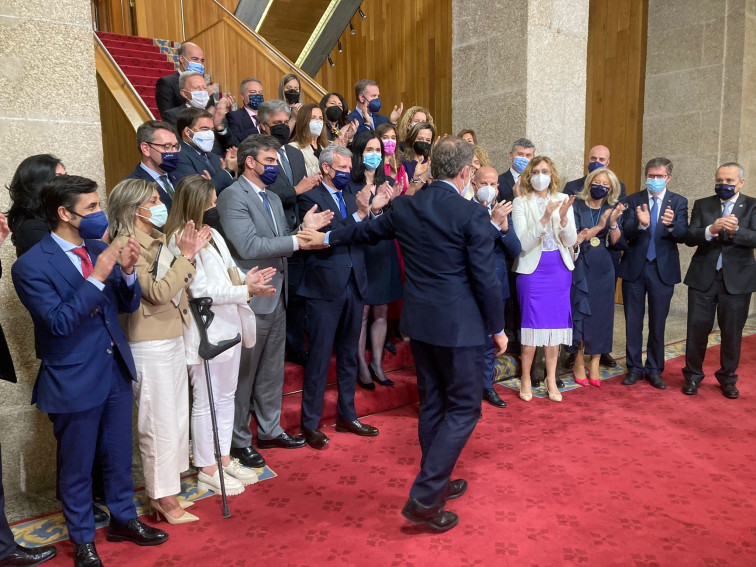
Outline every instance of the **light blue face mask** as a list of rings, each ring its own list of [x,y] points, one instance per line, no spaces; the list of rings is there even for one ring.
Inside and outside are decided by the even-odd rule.
[[[151,215],[149,218],[142,215],[137,215],[147,220],[151,223],[157,228],[162,228],[167,220],[168,215],[168,211],[166,205],[161,203],[152,207],[139,207],[150,211]]]
[[[512,166],[515,171],[521,174],[527,166],[530,160],[527,158],[519,156],[514,157]]]
[[[363,154],[363,162],[367,170],[376,170],[381,163],[382,157],[380,153],[371,152],[373,153]]]
[[[196,72],[201,74],[204,75],[204,65],[200,63],[192,61],[191,61],[187,63],[186,71],[189,72]]]
[[[648,191],[654,195],[658,194],[664,190],[666,183],[666,179],[646,179],[646,187]]]

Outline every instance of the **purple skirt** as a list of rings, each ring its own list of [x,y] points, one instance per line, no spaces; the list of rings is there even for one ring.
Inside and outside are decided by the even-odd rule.
[[[572,280],[572,273],[565,265],[558,250],[542,252],[538,266],[532,274],[519,274],[517,278],[517,291],[522,317],[522,344],[529,346],[551,346],[572,343],[572,325],[570,292]]]

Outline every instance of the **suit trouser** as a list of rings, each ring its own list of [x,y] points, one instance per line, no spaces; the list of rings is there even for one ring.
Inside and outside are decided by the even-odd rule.
[[[720,360],[720,369],[715,372],[715,376],[721,385],[736,383],[738,378],[736,372],[739,364],[743,329],[748,316],[751,294],[732,294],[727,291],[722,276],[722,272],[718,272],[708,290],[697,290],[689,287],[688,292],[687,334],[686,341],[686,365],[682,371],[686,381],[699,383],[705,378],[702,367],[708,342],[708,336],[712,330],[715,313],[719,324],[721,335]]]
[[[231,446],[235,448],[244,448],[252,445],[252,433],[250,427],[250,399],[253,399],[255,415],[258,425],[258,439],[273,439],[284,432],[280,425],[284,375],[284,364],[286,329],[286,315],[282,294],[278,294],[278,303],[271,314],[256,314],[256,342],[253,348],[242,348],[238,381],[236,388],[233,437]]]
[[[484,368],[483,391],[493,389],[496,376],[495,359],[496,361],[496,346],[493,342],[492,336],[489,335],[488,340],[485,346],[484,357]]]
[[[92,542],[95,536],[95,527],[92,509],[92,482],[91,473],[95,456],[102,467],[106,504],[110,512],[112,522],[124,524],[137,516],[133,501],[134,489],[131,476],[132,456],[132,383],[121,370],[117,361],[111,357],[112,363],[110,392],[102,404],[82,412],[49,414],[55,436],[59,446],[58,457],[58,482],[64,515],[71,540],[76,544]]]
[[[647,354],[645,372],[650,375],[661,375],[665,365],[665,353],[664,332],[671,301],[674,291],[674,285],[668,285],[660,279],[656,262],[647,262],[638,278],[632,282],[623,280],[622,285],[626,326],[626,361],[628,373],[632,372],[639,376],[643,376],[644,368],[642,361],[642,338],[644,322],[646,295],[648,298],[649,318],[648,331]]]
[[[411,339],[411,348],[416,363],[420,408],[418,430],[422,454],[421,469],[410,490],[410,496],[427,507],[439,504],[442,492],[448,483],[454,467],[481,414],[482,389],[478,378],[484,370],[484,345],[473,347],[442,347]]]
[[[300,252],[296,252],[288,261],[288,297],[286,309],[286,336],[287,346],[291,353],[296,352],[303,353],[307,350],[305,337],[306,333],[306,299],[297,293],[298,285],[302,277],[304,270],[304,260]]]
[[[302,401],[302,428],[307,429],[317,429],[321,418],[332,352],[335,346],[337,362],[338,418],[345,421],[354,421],[357,417],[354,402],[358,367],[357,356],[364,302],[359,296],[354,278],[351,274],[343,293],[333,300],[307,299],[307,317],[310,333],[310,354],[304,377]]]
[[[0,560],[10,554],[15,548],[15,542],[13,534],[9,526],[7,518],[5,514],[5,508],[4,491],[2,481],[2,466],[1,455],[0,457]]]

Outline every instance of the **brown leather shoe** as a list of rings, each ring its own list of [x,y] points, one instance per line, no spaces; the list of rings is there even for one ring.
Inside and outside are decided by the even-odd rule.
[[[377,428],[360,422],[358,419],[350,422],[338,420],[335,428],[337,432],[348,432],[359,436],[370,437],[378,436],[379,432]]]
[[[307,443],[314,449],[321,450],[325,448],[329,442],[329,438],[323,433],[318,429],[302,429],[302,435]]]

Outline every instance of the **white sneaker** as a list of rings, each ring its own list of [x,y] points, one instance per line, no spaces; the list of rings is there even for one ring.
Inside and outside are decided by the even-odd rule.
[[[259,479],[257,474],[253,469],[245,467],[240,463],[238,459],[232,459],[230,465],[223,468],[226,475],[232,477],[243,484],[245,486],[256,483]]]
[[[220,478],[219,472],[217,469],[214,474],[211,476],[199,470],[197,486],[200,490],[211,491],[217,493],[221,493]],[[224,473],[224,482],[227,495],[237,495],[244,492],[244,485],[238,480],[228,474]]]

